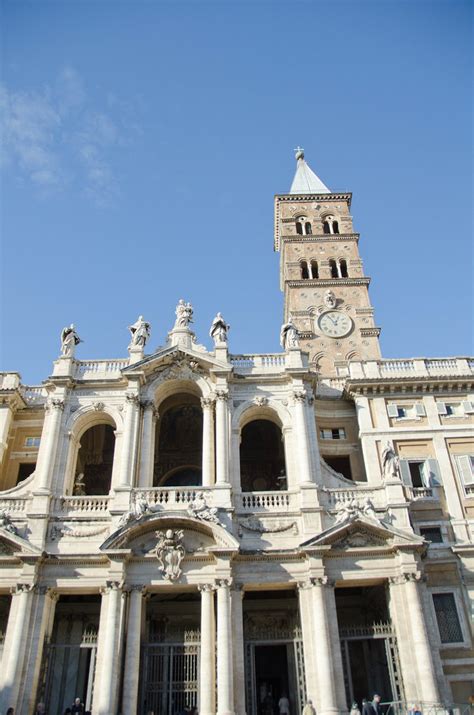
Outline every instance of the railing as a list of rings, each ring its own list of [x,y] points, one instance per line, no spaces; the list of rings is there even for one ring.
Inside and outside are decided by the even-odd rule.
[[[34,405],[34,404],[45,403],[47,395],[46,390],[43,386],[23,386],[21,389],[21,393],[26,403]]]
[[[238,512],[254,513],[257,512],[290,512],[298,509],[297,492],[280,491],[282,492],[245,492],[235,496],[235,504]]]
[[[108,512],[110,498],[108,495],[100,496],[64,496],[56,498],[54,502],[54,512],[58,515],[62,515],[81,514],[106,516]]]
[[[380,702],[384,715],[415,715],[419,713],[423,715],[472,715],[472,706],[467,703],[436,703],[424,701],[393,701],[389,702]]]
[[[321,490],[320,495],[321,503],[330,509],[335,508],[338,502],[344,502],[348,503],[354,500],[361,502],[369,498],[374,506],[379,507],[386,506],[385,487],[371,488],[367,487],[355,487],[350,489],[326,489]]]
[[[18,497],[13,498],[0,498],[0,510],[1,510],[13,515],[20,514],[24,513],[27,509],[27,505],[30,500],[28,497],[24,498]]]
[[[135,498],[140,498],[145,499],[149,506],[170,506],[179,508],[186,507],[196,498],[197,494],[203,494],[208,504],[212,504],[212,491],[202,487],[188,488],[175,487],[173,488],[158,488],[136,489],[134,491]]]
[[[402,360],[387,360],[359,362],[355,361],[349,363],[350,378],[355,379],[365,378],[374,379],[388,377],[409,377],[448,376],[471,375],[474,371],[474,361],[467,358],[447,358],[431,359],[417,358]]]
[[[436,494],[434,489],[430,487],[414,487],[406,486],[405,489],[409,500],[426,499],[430,499],[437,498],[437,494]]]
[[[129,365],[129,359],[117,359],[115,360],[103,360],[81,361],[76,364],[75,377],[78,379],[86,380],[103,379],[112,379],[120,376],[121,370]]]
[[[465,485],[464,488],[466,496],[471,497],[471,496],[474,497],[474,484],[470,485]]]
[[[277,353],[272,354],[251,354],[233,355],[229,358],[231,363],[238,372],[280,372],[285,366],[285,354]]]

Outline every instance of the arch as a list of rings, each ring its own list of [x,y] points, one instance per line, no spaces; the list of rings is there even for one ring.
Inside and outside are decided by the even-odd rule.
[[[324,221],[323,222],[323,233],[325,234],[329,234],[331,233],[330,226],[329,222],[326,220]]]
[[[301,279],[305,279],[303,280],[309,279],[310,275],[309,276],[309,271],[308,264],[306,260],[302,260],[301,262],[300,260],[300,271]]]
[[[339,267],[340,277],[347,278],[348,276],[348,270],[347,263],[346,259],[340,259],[339,262]]]
[[[101,422],[87,428],[80,437],[76,456],[74,472],[74,494],[78,496],[108,494],[110,490],[115,452],[115,431],[111,425],[106,422]]]
[[[323,234],[339,234],[339,223],[337,219],[336,219],[334,215],[329,213],[330,214],[325,214],[321,215],[321,219],[323,222]]]
[[[240,430],[249,422],[255,419],[267,419],[274,422],[283,429],[291,427],[291,417],[286,407],[277,401],[269,400],[268,404],[264,406],[260,406],[250,401],[245,402],[240,405],[234,410],[232,418],[232,430]]]
[[[312,279],[318,279],[319,277],[319,272],[318,263],[316,260],[312,260],[310,265],[311,271],[311,275]]]
[[[305,215],[300,215],[295,217],[296,234],[301,235],[312,235],[312,224]]]
[[[345,360],[349,361],[354,360],[360,361],[361,359],[360,354],[357,350],[353,350],[353,351],[348,352],[345,357]]]
[[[297,221],[296,224],[296,233],[299,235],[303,235],[303,224],[302,226],[301,222]]]
[[[212,387],[206,377],[202,374],[194,373],[186,366],[182,368],[170,366],[161,372],[153,379],[148,383],[143,393],[143,399],[152,400],[158,407],[166,398],[175,393],[182,392],[188,392],[199,397],[206,397],[210,395],[212,391]],[[171,375],[169,371],[174,371]]]
[[[156,428],[153,481],[155,486],[171,485],[180,486],[200,486],[202,482],[203,415],[200,400],[200,392],[196,389],[192,390],[173,392],[160,402],[160,417],[157,421]]]
[[[240,453],[240,479],[242,491],[246,492],[261,491],[273,491],[287,488],[285,450],[281,426],[263,416],[259,416],[247,422],[243,427],[241,432]]]
[[[339,224],[337,220],[333,220],[333,233],[335,234],[339,234]]]
[[[304,226],[306,235],[312,235],[312,226],[311,222],[307,221]]]
[[[332,278],[337,278],[339,277],[339,273],[337,264],[335,259],[330,259],[329,262],[329,266]]]

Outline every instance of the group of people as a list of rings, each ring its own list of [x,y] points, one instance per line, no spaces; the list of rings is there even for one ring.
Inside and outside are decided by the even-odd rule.
[[[76,697],[71,707],[67,707],[64,712],[64,715],[91,715],[91,711],[86,711],[84,705],[79,697]],[[47,715],[46,707],[44,703],[40,702],[37,706],[34,715]],[[9,708],[6,715],[14,715],[14,711],[13,708]]]
[[[350,711],[350,715],[382,715],[383,711],[381,705],[381,696],[377,694],[374,694],[372,700],[362,699],[362,714],[360,710],[357,702],[353,702]]]

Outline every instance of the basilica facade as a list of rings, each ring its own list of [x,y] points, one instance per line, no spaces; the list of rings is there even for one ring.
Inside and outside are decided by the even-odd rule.
[[[218,313],[210,328],[213,350],[201,346],[192,330],[193,306],[180,299],[163,347],[149,353],[150,324],[141,316],[131,327],[128,353],[121,359],[84,360],[77,357],[79,336],[74,325],[64,329],[51,375],[39,386],[24,385],[18,373],[0,373],[0,715],[13,706],[17,715],[31,715],[39,701],[50,715],[61,715],[77,696],[94,715],[173,715],[193,706],[203,715],[256,715],[278,713],[278,700],[287,696],[291,715],[298,715],[310,699],[319,715],[347,714],[352,702],[379,693],[385,702],[417,704],[425,713],[465,707],[474,693],[473,605],[474,601],[474,360],[465,357],[382,360],[374,316],[350,212],[351,193],[332,193],[307,165],[302,150],[298,150],[296,173],[289,193],[275,196],[275,250],[280,253],[280,281],[285,300],[280,354],[233,354],[226,320]]]

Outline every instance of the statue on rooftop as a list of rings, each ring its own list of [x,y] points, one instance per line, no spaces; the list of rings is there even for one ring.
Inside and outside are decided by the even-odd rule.
[[[61,335],[61,355],[64,357],[74,357],[75,347],[82,341],[76,332],[74,324],[69,325],[71,326],[63,328]]]
[[[175,311],[176,315],[176,319],[175,323],[174,328],[178,328],[187,327],[193,322],[193,307],[189,302],[187,303],[181,298],[178,303]]]
[[[209,334],[214,341],[215,345],[227,343],[228,336],[227,335],[230,328],[230,325],[223,319],[222,314],[218,312],[212,323]]]
[[[299,348],[299,343],[298,332],[296,328],[293,323],[290,321],[282,325],[280,333],[280,343],[282,347],[286,351],[292,348]]]
[[[140,315],[135,323],[129,326],[128,328],[131,334],[131,339],[129,347],[133,347],[137,346],[143,348],[145,347],[147,341],[150,336],[151,326],[149,322],[144,321],[143,316]]]

